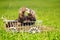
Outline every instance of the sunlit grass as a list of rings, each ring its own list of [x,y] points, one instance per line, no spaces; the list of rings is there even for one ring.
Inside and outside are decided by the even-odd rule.
[[[0,0],[0,40],[60,40],[60,32],[58,31],[60,28],[60,0]],[[1,18],[3,16],[5,16],[5,18],[13,20],[11,19],[15,19],[14,20],[18,17],[18,9],[21,7],[24,6],[34,10],[36,13],[36,19],[38,20],[42,20],[42,23],[43,25],[47,25],[49,27],[54,27],[55,29],[59,29],[57,30],[53,30],[48,32],[44,32],[32,34],[28,33],[19,33],[15,32],[15,33],[10,32],[6,32],[4,28],[4,24]]]

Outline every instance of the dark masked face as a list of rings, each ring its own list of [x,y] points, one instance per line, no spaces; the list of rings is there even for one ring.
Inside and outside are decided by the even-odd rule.
[[[30,18],[32,18],[32,14],[29,13],[28,16]]]
[[[20,15],[22,14],[19,14],[19,18],[23,18],[24,16],[24,14]]]
[[[33,15],[29,13],[28,16],[32,16]]]

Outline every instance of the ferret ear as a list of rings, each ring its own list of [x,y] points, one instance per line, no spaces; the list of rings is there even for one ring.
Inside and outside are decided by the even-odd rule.
[[[30,13],[30,9],[26,8],[26,12],[29,13]]]

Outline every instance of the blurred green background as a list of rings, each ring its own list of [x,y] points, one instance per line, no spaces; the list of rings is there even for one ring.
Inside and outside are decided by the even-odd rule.
[[[37,20],[41,20],[44,22],[41,24],[53,27],[57,29],[60,29],[60,0],[0,0],[0,40],[60,40],[60,32],[59,32],[55,30],[50,32],[46,32],[34,34],[25,33],[25,34],[20,33],[16,33],[12,34],[8,32],[7,33],[4,29],[4,25],[3,22],[1,18],[3,16],[5,16],[5,18],[11,20],[9,19],[13,20],[14,19],[15,20],[18,16],[18,11],[20,7],[24,6],[34,10],[36,13],[36,18]],[[27,36],[27,34],[28,34],[28,35]]]

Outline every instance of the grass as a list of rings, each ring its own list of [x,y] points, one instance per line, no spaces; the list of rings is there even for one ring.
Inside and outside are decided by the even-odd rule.
[[[44,22],[41,24],[53,27],[56,29],[60,29],[60,0],[0,0],[0,40],[60,40],[60,32],[56,30],[54,30],[47,32],[43,32],[34,34],[24,33],[16,33],[6,32],[3,25],[3,21],[2,21],[1,17],[4,16],[8,19],[16,19],[18,16],[18,9],[23,6],[25,6],[34,10],[35,10],[36,14],[36,18],[37,20],[41,20]]]

